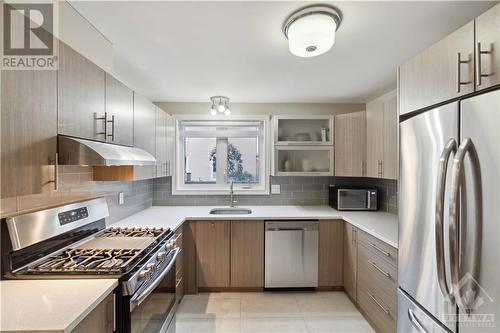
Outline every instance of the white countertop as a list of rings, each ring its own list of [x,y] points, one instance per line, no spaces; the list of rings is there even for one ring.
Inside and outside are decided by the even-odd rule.
[[[342,219],[351,224],[396,248],[398,247],[398,220],[396,215],[385,212],[356,212],[338,211],[328,206],[241,206],[241,208],[250,208],[253,213],[246,215],[212,215],[208,213],[215,206],[153,206],[122,220],[115,223],[111,226],[124,226],[161,227],[175,229],[179,226],[186,220],[234,220],[257,219]]]
[[[0,281],[0,332],[28,332],[32,331],[41,332],[70,332],[103,300],[109,295],[118,284],[117,279],[88,279],[82,280],[71,279],[67,280],[14,280]]]

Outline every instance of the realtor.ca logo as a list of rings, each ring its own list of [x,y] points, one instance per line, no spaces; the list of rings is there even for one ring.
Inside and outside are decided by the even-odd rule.
[[[2,70],[53,70],[57,69],[57,64],[56,45],[54,36],[55,19],[54,10],[57,3],[37,2],[30,3],[22,2],[15,2],[9,1],[2,4],[3,18],[3,39]]]

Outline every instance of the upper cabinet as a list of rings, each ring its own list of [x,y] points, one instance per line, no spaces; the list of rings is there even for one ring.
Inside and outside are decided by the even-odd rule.
[[[156,170],[156,177],[163,177],[167,176],[168,167],[167,156],[167,113],[158,107],[156,107]]]
[[[172,169],[175,164],[174,162],[175,156],[175,119],[172,115],[166,114],[166,132],[167,140],[166,138],[167,146],[167,176],[173,176],[173,171]]]
[[[105,114],[105,72],[89,60],[84,57],[63,42],[60,42],[59,49],[58,91],[57,95],[58,99],[58,133],[83,138],[95,140],[106,141],[106,133],[105,129],[107,124]]]
[[[344,177],[361,177],[366,175],[366,111],[362,111],[351,113],[343,114],[335,116],[335,176]]]
[[[155,156],[156,156],[156,120],[157,114],[156,112],[157,108],[153,103],[143,96],[134,92],[134,146],[143,149]],[[153,178],[156,176],[156,166],[134,166],[134,180]]]
[[[476,47],[476,89],[479,90],[500,84],[500,3],[478,17],[475,19]]]
[[[278,145],[332,145],[332,139],[333,117],[329,116],[275,116],[273,120],[275,144]]]
[[[367,104],[366,113],[366,152],[366,176],[376,178],[397,179],[398,175],[398,145],[397,130],[398,126],[397,103],[396,91],[393,91],[378,98]]]
[[[134,144],[133,137],[134,125],[133,127],[134,117],[134,96],[132,90],[109,74],[107,72],[105,78],[106,88],[105,90],[106,112],[105,116],[106,120],[106,141],[113,143],[121,144],[131,146]]]
[[[470,22],[408,61],[399,67],[399,83],[400,115],[438,104],[477,91],[500,84],[500,4],[497,4],[471,22]]]
[[[404,64],[399,68],[400,106],[400,114],[404,114],[466,94],[474,91],[474,22],[470,22],[442,40],[433,45]]]

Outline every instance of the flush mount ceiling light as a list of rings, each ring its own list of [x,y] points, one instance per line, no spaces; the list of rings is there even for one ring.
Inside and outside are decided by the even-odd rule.
[[[215,116],[219,113],[224,113],[228,117],[231,113],[228,103],[229,103],[229,98],[224,96],[212,96],[211,98],[210,96],[211,103],[211,107],[210,111],[211,115]]]
[[[289,43],[289,49],[292,54],[301,57],[313,57],[327,52],[334,44],[336,31],[339,27],[342,20],[342,16],[340,11],[333,7],[322,5],[312,5],[300,9],[291,14],[285,21],[282,28],[283,32]]]

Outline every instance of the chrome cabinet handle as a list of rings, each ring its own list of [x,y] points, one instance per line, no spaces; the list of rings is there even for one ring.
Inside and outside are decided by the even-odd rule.
[[[484,77],[488,77],[491,75],[489,74],[482,74],[482,58],[481,60],[482,55],[488,54],[492,54],[492,51],[482,51],[481,48],[481,42],[477,42],[477,79],[476,77],[477,82],[477,86],[481,86],[482,84],[482,78]]]
[[[474,239],[474,245],[470,257],[472,258],[470,267],[472,276],[476,281],[479,274],[479,259],[481,248],[482,226],[482,188],[479,159],[477,152],[471,139],[467,137],[463,140],[458,149],[453,161],[452,178],[452,188],[450,200],[450,221],[449,225],[451,278],[452,282],[454,296],[459,306],[463,308],[466,312],[470,312],[479,294],[479,285],[475,283],[470,284],[470,291],[465,292],[460,286],[460,281],[462,277],[460,266],[460,262],[465,246],[460,244],[460,237],[464,240],[468,239],[466,233],[472,229],[462,229],[459,221],[458,221],[460,197],[461,182],[464,176],[464,159],[468,152],[471,161],[473,181],[473,196],[475,200],[475,210]],[[464,293],[474,295],[473,299],[468,299],[465,301]]]
[[[390,273],[389,273],[385,271],[376,264],[375,262],[368,260],[369,263],[376,269],[381,273],[387,277],[388,278],[390,278],[391,277]]]
[[[380,159],[378,162],[378,176],[381,177],[382,177],[383,173],[383,164],[381,163],[383,163]]]
[[[95,132],[95,135],[104,135],[105,140],[107,140],[107,121],[108,123],[107,116],[107,112],[104,113],[104,116],[100,117],[96,115],[98,114],[95,112],[94,112],[94,122],[99,121],[103,121],[104,123],[104,131],[102,132]]]
[[[435,214],[435,235],[436,257],[437,269],[439,285],[442,293],[445,297],[452,298],[450,294],[450,289],[447,284],[445,264],[444,247],[444,207],[446,180],[449,156],[456,151],[457,144],[454,138],[450,138],[443,149],[439,160],[437,176],[436,191]]]
[[[375,249],[383,254],[388,257],[390,257],[390,253],[386,251],[385,251],[376,245],[377,244],[371,243],[370,245]]]
[[[106,129],[107,127],[107,123],[111,123],[112,127],[111,130],[111,134],[106,134],[106,139],[107,141],[107,137],[111,137],[111,141],[114,141],[115,137],[115,115],[112,115],[111,120],[106,120]],[[107,132],[107,130],[104,131]]]
[[[375,296],[368,292],[367,293],[368,295],[376,304],[378,306],[388,315],[390,314],[390,311],[381,304],[375,297]]]
[[[419,333],[428,333],[428,331],[427,331],[416,317],[412,310],[410,309],[408,309],[408,316],[412,324]]]
[[[352,237],[352,241],[351,241],[354,246],[356,243],[356,229],[352,227],[351,226],[352,230],[351,228]]]
[[[471,61],[469,59],[465,60],[461,60],[461,54],[459,51],[457,54],[457,93],[460,93],[461,91],[461,86],[463,85],[467,85],[473,82],[469,81],[462,81],[461,78],[461,68],[462,64],[467,64]]]
[[[55,191],[59,190],[59,184],[58,165],[58,155],[57,151],[54,155],[54,160],[50,159],[50,156],[49,159],[49,164],[53,164],[54,166],[54,179],[47,182],[52,183],[54,183],[54,189]]]

